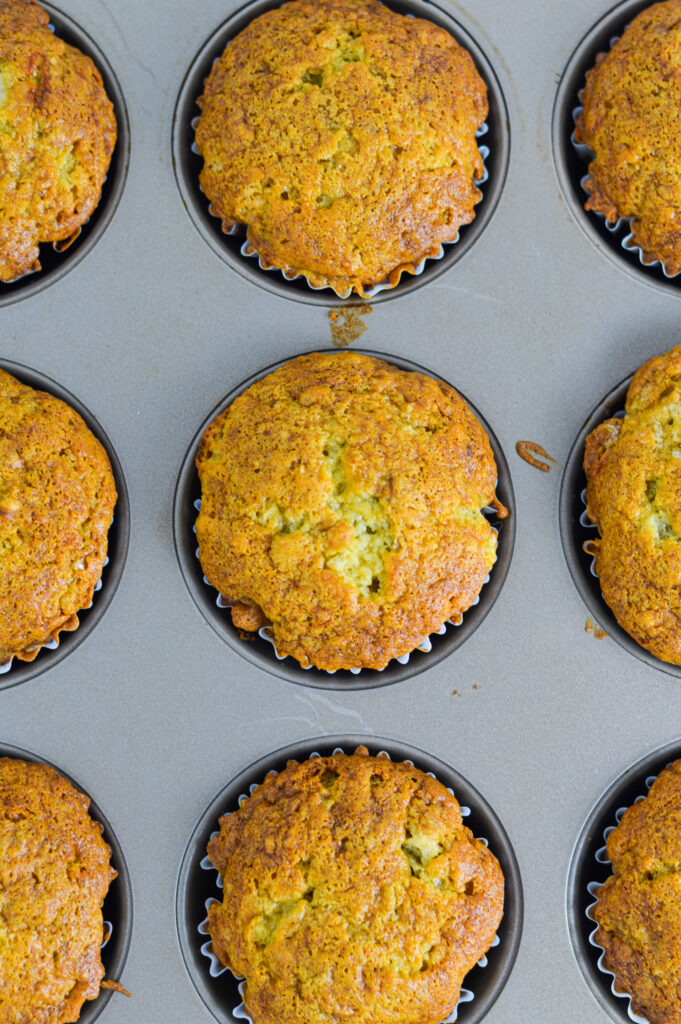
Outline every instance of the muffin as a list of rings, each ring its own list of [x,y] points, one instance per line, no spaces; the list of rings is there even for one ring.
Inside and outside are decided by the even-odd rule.
[[[206,428],[195,459],[201,483],[201,508],[196,525],[200,562],[208,582],[220,592],[238,629],[253,631],[269,624],[278,654],[329,671],[344,668],[382,668],[392,659],[410,652],[450,619],[457,622],[475,600],[495,560],[497,535],[481,510],[495,503],[496,465],[486,432],[463,400],[450,385],[358,353],[311,353],[294,359],[252,385]]]
[[[106,558],[108,533],[116,500],[114,478],[106,452],[74,409],[52,395],[31,389],[0,369],[0,664],[15,658],[31,662],[42,646],[57,638],[61,630],[74,630],[78,625],[77,612],[90,606]]]
[[[600,539],[594,542],[596,549],[595,566],[604,598],[621,627],[643,647],[662,660],[681,666],[681,596],[678,585],[681,572],[681,346],[648,361],[634,376],[627,393],[625,419],[608,419],[587,436],[584,464],[587,481],[587,514],[600,531]]]
[[[374,758],[361,746],[351,756],[340,753],[299,763],[291,760],[281,774],[270,773],[236,812],[220,817],[220,830],[208,844],[209,859],[223,880],[223,902],[208,906],[208,926],[214,954],[236,975],[245,977],[244,1007],[254,1024],[326,1024],[331,1020],[352,1019],[359,1024],[437,1024],[450,1014],[458,1000],[462,979],[492,944],[503,910],[504,878],[495,856],[463,826],[459,804],[441,783],[408,763],[394,763],[385,755]]]
[[[204,161],[199,183],[226,232],[245,224],[249,248],[259,254],[261,265],[304,276],[313,287],[331,286],[340,295],[351,289],[360,295],[377,283],[395,284],[426,257],[439,255],[441,243],[455,241],[461,226],[473,220],[481,194],[477,186],[485,168],[474,137],[488,113],[486,87],[469,55],[444,29],[428,21],[399,15],[374,0],[293,0],[254,19],[227,47],[206,78],[196,130],[196,149]]]
[[[117,875],[110,865],[110,850],[102,837],[102,827],[88,816],[89,799],[48,766],[0,757],[0,1024],[64,1024],[78,1020],[84,1001],[97,998],[104,974],[100,953],[104,937],[101,907],[111,882]]]
[[[588,913],[599,925],[594,939],[605,951],[604,966],[615,975],[617,989],[630,995],[633,1011],[644,1016],[652,1024],[677,1024],[681,1017],[681,886],[681,761],[676,761],[661,773],[646,798],[628,808],[618,826],[607,838],[607,855],[613,866],[613,874],[596,892],[596,903]]]
[[[648,262],[659,260],[670,277],[681,272],[681,75],[679,71],[679,53],[681,49],[681,0],[665,0],[646,9],[633,20],[607,54],[600,54],[594,67],[587,75],[583,96],[583,110],[576,122],[575,141],[587,144],[594,154],[584,186],[589,194],[586,209],[602,213],[611,224],[621,217],[630,218],[632,238]]]
[[[40,268],[39,244],[47,241],[64,247],[75,239],[98,203],[116,140],[117,126],[112,105],[105,92],[100,74],[90,58],[57,37],[49,28],[49,15],[35,0],[0,0],[0,281],[8,282]]]

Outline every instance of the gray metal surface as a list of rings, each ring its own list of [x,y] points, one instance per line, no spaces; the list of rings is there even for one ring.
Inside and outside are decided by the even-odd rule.
[[[134,900],[134,934],[121,980],[134,998],[114,994],[98,1019],[103,1024],[211,1024],[181,959],[173,903],[182,853],[204,809],[226,783],[256,759],[288,743],[327,733],[378,733],[421,748],[446,762],[480,791],[501,818],[519,860],[525,895],[524,935],[511,977],[485,1019],[490,1024],[607,1024],[609,1017],[588,990],[572,951],[566,911],[566,885],[572,849],[593,804],[616,776],[639,758],[678,737],[681,705],[680,681],[638,660],[610,639],[598,640],[584,631],[587,613],[563,558],[558,522],[559,469],[543,475],[516,458],[512,447],[521,437],[538,441],[562,463],[588,414],[612,387],[647,358],[680,342],[678,290],[651,288],[602,254],[575,222],[574,204],[564,196],[552,155],[552,115],[559,79],[575,47],[610,5],[596,0],[441,3],[476,39],[495,69],[508,106],[512,141],[508,176],[495,214],[462,260],[419,290],[376,306],[360,344],[424,363],[469,394],[490,421],[509,460],[516,497],[516,546],[508,578],[488,618],[460,649],[425,673],[388,687],[358,692],[314,691],[276,677],[238,657],[213,631],[193,604],[172,546],[172,499],[182,459],[205,414],[245,377],[292,353],[330,345],[327,310],[276,296],[235,274],[206,244],[183,207],[171,160],[171,121],[184,74],[206,39],[238,6],[229,0],[60,0],[62,6],[99,44],[120,82],[130,115],[131,147],[128,180],[115,216],[95,246],[66,276],[33,296],[2,309],[1,358],[19,361],[59,381],[91,410],[107,433],[122,463],[130,494],[131,530],[128,561],[112,605],[87,639],[49,672],[0,693],[0,740],[50,759],[88,788],[111,822],[129,866]]]

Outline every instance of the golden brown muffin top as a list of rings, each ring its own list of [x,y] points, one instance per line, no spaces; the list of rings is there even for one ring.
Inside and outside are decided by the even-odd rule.
[[[681,597],[678,586],[681,570],[681,345],[647,362],[634,376],[627,395],[625,418],[604,421],[587,437],[584,465],[587,478],[587,512],[601,534],[595,565],[603,595],[620,625],[641,645],[662,660],[681,665]]]
[[[390,659],[409,652],[450,618],[457,620],[474,601],[495,560],[497,535],[480,510],[495,501],[496,466],[486,433],[465,402],[450,385],[418,373],[407,372],[368,356],[350,352],[330,354],[314,353],[294,359],[251,386],[211,423],[204,433],[196,459],[203,493],[197,528],[201,565],[209,581],[230,602],[235,625],[248,630],[271,622],[277,651],[322,669],[384,667]]]
[[[48,766],[0,757],[0,1024],[64,1024],[78,1020],[83,1001],[97,998],[104,973],[100,955],[103,938],[102,902],[116,873],[110,866],[110,849],[101,836],[102,826],[88,816],[89,799]]]
[[[488,115],[486,88],[469,54],[443,29],[425,20],[400,16],[374,0],[294,0],[255,19],[231,41],[206,79],[196,135],[197,148],[205,163],[199,180],[226,232],[239,222],[248,225],[248,240],[266,265],[301,273],[315,286],[331,285],[339,294],[351,287],[360,294],[374,282],[398,282],[401,273],[457,237],[460,226],[471,221],[481,194],[475,184],[484,171],[474,134]]]
[[[650,1024],[678,1024],[681,1014],[681,762],[676,761],[660,773],[646,798],[628,808],[617,828],[607,838],[607,852],[615,873],[597,890],[597,904],[589,913],[599,925],[595,940],[606,950],[605,966],[616,975],[618,989],[632,995],[632,1010],[648,1018]]]
[[[114,479],[106,452],[76,411],[52,395],[27,387],[0,369],[0,663],[14,656],[31,661],[40,646],[55,638],[61,629],[74,629],[78,623],[76,612],[89,606],[106,557],[107,537],[116,499]]]
[[[214,952],[236,975],[246,977],[245,1008],[255,1024],[326,1024],[351,1018],[361,1024],[437,1024],[451,1012],[458,999],[462,979],[492,943],[502,915],[504,879],[496,858],[462,823],[459,804],[441,783],[409,764],[392,763],[386,755],[373,758],[360,746],[354,755],[336,754],[298,764],[292,760],[281,774],[270,773],[236,812],[220,818],[220,833],[209,842],[208,854],[224,882],[224,902],[210,905],[207,918]]]
[[[660,260],[671,275],[681,271],[681,0],[665,0],[646,9],[636,17],[608,53],[599,55],[595,66],[587,75],[583,98],[583,112],[578,118],[575,136],[578,142],[587,144],[595,154],[584,186],[590,195],[585,208],[603,213],[612,224],[620,217],[633,218],[631,233],[647,258]]]
[[[101,76],[91,59],[58,38],[48,27],[49,15],[33,0],[0,0],[0,281],[10,281],[40,267],[38,246],[42,242],[64,242],[75,237],[98,203],[117,136],[117,128],[113,108],[104,90]]]

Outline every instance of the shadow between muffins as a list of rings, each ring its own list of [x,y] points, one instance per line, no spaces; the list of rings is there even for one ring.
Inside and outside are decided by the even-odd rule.
[[[233,626],[228,608],[217,604],[220,594],[205,581],[198,557],[194,524],[197,513],[195,504],[202,494],[194,459],[205,428],[244,391],[253,383],[301,353],[296,353],[255,373],[232,390],[207,416],[194,436],[181,467],[174,497],[173,520],[175,548],[183,577],[196,606],[214,631],[236,652],[261,669],[286,680],[315,688],[357,690],[385,686],[414,676],[439,663],[442,659],[462,645],[483,621],[497,599],[509,569],[515,540],[515,501],[509,468],[498,440],[488,423],[473,404],[457,389],[487,432],[497,466],[498,478],[496,492],[500,501],[509,511],[509,517],[501,521],[495,514],[486,517],[498,534],[497,559],[490,572],[489,581],[481,589],[478,602],[464,613],[461,626],[447,624],[444,634],[430,634],[431,649],[427,651],[413,650],[405,664],[393,659],[384,670],[363,669],[355,674],[348,670],[339,670],[332,674],[314,668],[304,669],[292,658],[278,659],[272,644],[255,633],[246,633]],[[441,376],[414,362],[385,353],[352,347],[354,351],[383,360],[403,370],[416,371],[436,379]],[[337,354],[337,349],[329,348],[316,351]]]
[[[484,837],[500,863],[505,879],[505,898],[504,915],[498,931],[499,944],[488,951],[486,967],[476,965],[464,978],[464,986],[475,993],[472,1001],[458,1004],[457,1024],[477,1024],[494,1004],[512,971],[521,939],[523,920],[523,892],[519,868],[510,840],[494,810],[471,784],[444,761],[418,748],[396,740],[364,734],[342,734],[307,739],[285,746],[258,760],[242,771],[221,790],[202,815],[183,854],[176,888],[176,923],[179,945],[188,973],[202,1001],[221,1024],[243,1024],[243,1019],[234,1014],[234,1009],[241,1001],[237,979],[228,971],[215,978],[209,974],[209,962],[200,949],[206,938],[197,930],[205,915],[205,900],[216,896],[215,871],[204,871],[200,866],[211,834],[217,830],[219,814],[237,810],[239,797],[261,781],[269,771],[282,771],[289,759],[306,760],[314,752],[326,757],[339,747],[349,754],[358,745],[366,746],[373,757],[384,749],[394,761],[410,760],[421,771],[429,772],[453,791],[459,803],[471,809],[464,822],[477,837]]]
[[[57,765],[47,759],[26,750],[0,742],[0,756],[22,760],[27,762],[47,765],[55,770],[78,791],[87,795],[90,801],[89,815],[103,825],[102,836],[111,849],[111,863],[119,875],[112,883],[102,905],[103,918],[112,924],[111,938],[103,944],[101,957],[105,970],[105,980],[119,980],[127,959],[132,935],[133,913],[132,886],[128,868],[119,842],[109,822],[87,790]],[[101,989],[98,998],[85,1003],[78,1019],[80,1024],[94,1024],[114,994],[113,990]]]
[[[110,605],[120,582],[128,551],[130,528],[130,512],[128,492],[121,464],[108,436],[92,413],[72,394],[51,378],[22,364],[0,358],[0,367],[26,385],[49,393],[62,400],[76,411],[103,446],[111,464],[118,496],[115,507],[113,520],[108,535],[108,561],[102,570],[101,589],[94,593],[91,606],[78,612],[79,627],[72,632],[61,632],[56,648],[43,647],[32,662],[22,662],[15,658],[8,670],[0,675],[0,690],[8,689],[37,676],[59,663],[80,645],[97,625]]]

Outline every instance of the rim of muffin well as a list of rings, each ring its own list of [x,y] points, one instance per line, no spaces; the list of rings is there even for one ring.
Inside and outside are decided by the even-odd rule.
[[[32,662],[24,662],[15,658],[8,671],[0,675],[0,690],[8,689],[35,677],[55,666],[79,646],[94,629],[109,607],[119,585],[127,557],[130,531],[130,511],[128,491],[121,464],[110,439],[95,416],[68,390],[45,374],[16,362],[0,358],[0,367],[23,383],[35,389],[47,392],[62,400],[77,412],[106,451],[113,473],[118,496],[108,537],[108,562],[103,568],[101,589],[94,593],[91,607],[78,612],[79,626],[72,632],[60,632],[58,646],[54,649],[43,647]]]
[[[59,252],[49,243],[41,243],[40,248],[41,271],[29,272],[11,283],[0,282],[0,308],[36,294],[62,278],[82,261],[100,239],[116,212],[126,183],[130,154],[130,130],[128,113],[123,93],[112,66],[96,42],[79,24],[51,3],[40,0],[40,4],[47,12],[58,36],[91,57],[101,74],[106,92],[114,107],[118,128],[118,136],[107,175],[98,205],[82,228],[80,234],[65,251]]]
[[[620,36],[636,15],[651,6],[651,0],[625,0],[611,9],[591,27],[574,50],[562,74],[555,98],[552,119],[552,144],[555,170],[561,190],[573,219],[601,254],[622,270],[639,281],[672,295],[681,296],[681,274],[672,278],[666,276],[660,264],[646,265],[642,263],[639,248],[624,248],[622,243],[630,233],[630,218],[621,218],[616,225],[609,226],[603,215],[583,209],[588,196],[581,183],[587,172],[589,162],[593,157],[587,147],[581,146],[577,149],[573,139],[576,109],[581,106],[579,95],[584,86],[586,74],[594,65],[598,53],[610,51],[612,38]]]
[[[594,524],[586,525],[586,504],[583,496],[586,486],[586,476],[582,466],[584,455],[586,438],[599,424],[624,410],[627,392],[635,374],[631,373],[607,393],[594,409],[580,430],[571,448],[562,477],[559,502],[559,526],[564,554],[571,576],[589,612],[605,632],[630,653],[651,667],[681,679],[681,667],[661,660],[641,646],[618,624],[613,613],[603,598],[598,578],[592,570],[593,556],[583,550],[583,545],[598,538],[600,534]]]
[[[315,752],[328,757],[337,747],[348,753],[363,744],[373,757],[385,750],[393,761],[411,761],[415,767],[432,774],[446,786],[452,789],[457,800],[472,811],[464,821],[476,837],[484,837],[500,863],[505,880],[504,916],[498,930],[499,944],[487,950],[487,966],[474,966],[465,977],[464,986],[475,993],[472,1001],[459,1004],[457,1024],[478,1024],[493,1005],[511,974],[520,943],[523,924],[523,891],[519,867],[512,844],[497,814],[478,790],[452,767],[441,759],[407,743],[385,737],[358,733],[314,737],[292,743],[262,757],[240,772],[216,795],[199,819],[182,857],[176,888],[176,924],[179,944],[187,971],[203,1003],[221,1024],[244,1024],[233,1012],[242,999],[238,991],[239,981],[228,970],[218,978],[210,977],[208,961],[200,950],[206,939],[199,934],[198,926],[205,917],[205,900],[216,895],[215,873],[201,869],[209,837],[217,830],[219,815],[238,809],[239,797],[261,782],[269,771],[282,771],[289,759],[305,761]]]
[[[88,791],[57,765],[46,758],[18,747],[0,742],[0,757],[6,757],[49,766],[90,799],[89,815],[103,825],[103,838],[111,849],[111,863],[119,875],[111,884],[102,906],[103,919],[112,923],[112,935],[102,948],[102,962],[105,968],[105,979],[119,980],[125,965],[131,941],[133,920],[133,903],[131,879],[121,846],[110,823]],[[92,1024],[100,1015],[114,994],[113,990],[101,989],[98,998],[85,1002],[79,1017],[79,1024]]]
[[[229,236],[222,231],[220,220],[208,212],[209,203],[199,185],[199,173],[203,165],[203,159],[192,150],[194,139],[193,120],[201,113],[195,101],[203,92],[204,80],[230,40],[259,15],[282,5],[280,0],[253,0],[239,9],[214,30],[192,60],[179,92],[173,118],[171,145],[176,182],[185,208],[194,225],[213,252],[234,271],[252,283],[281,297],[321,307],[334,307],[345,304],[355,305],[367,301],[373,305],[409,294],[445,273],[467,253],[489,222],[498,205],[506,178],[510,152],[510,124],[507,106],[499,80],[490,61],[470,30],[459,19],[463,13],[457,10],[457,19],[431,0],[383,0],[386,6],[399,13],[425,18],[443,27],[471,54],[488,90],[489,112],[486,122],[488,129],[483,141],[490,151],[486,161],[487,179],[482,186],[483,197],[475,207],[476,215],[470,224],[462,226],[458,242],[445,244],[442,259],[426,259],[422,272],[415,276],[404,272],[398,284],[366,299],[353,295],[344,300],[338,297],[330,287],[315,291],[302,277],[288,281],[281,272],[261,269],[257,260],[243,255],[240,250],[245,237],[245,230]]]
[[[625,994],[617,996],[612,992],[613,974],[597,966],[603,950],[590,942],[590,936],[598,925],[586,915],[588,907],[594,903],[595,897],[587,890],[590,882],[602,883],[613,873],[610,860],[595,857],[597,853],[605,844],[604,832],[618,824],[617,810],[631,806],[637,799],[647,795],[649,778],[656,777],[671,762],[681,757],[681,741],[676,740],[649,753],[625,770],[603,793],[590,812],[576,842],[571,858],[566,889],[566,906],[567,922],[574,955],[584,979],[592,994],[601,1007],[616,1024],[631,1024],[633,1018],[628,1014],[629,1000]]]
[[[336,690],[357,690],[380,687],[410,678],[434,666],[464,643],[484,620],[499,596],[511,563],[515,538],[515,500],[509,467],[498,439],[485,418],[459,389],[455,389],[477,418],[488,435],[497,467],[496,496],[509,511],[509,517],[500,521],[495,513],[485,516],[498,534],[497,559],[490,571],[489,579],[480,590],[478,602],[465,611],[460,626],[447,625],[444,634],[430,634],[431,651],[413,650],[404,665],[394,659],[382,670],[362,669],[356,673],[342,669],[331,673],[312,667],[304,670],[292,656],[279,660],[272,644],[257,633],[247,634],[233,626],[229,610],[216,604],[218,592],[204,580],[203,571],[197,556],[197,543],[194,527],[198,513],[195,504],[202,494],[194,459],[202,436],[209,424],[252,384],[304,353],[299,352],[257,371],[230,391],[206,416],[191,442],[180,469],[174,496],[173,521],[175,549],[185,583],[197,608],[219,637],[236,652],[264,671],[294,683],[317,688]],[[412,361],[386,353],[353,347],[352,351],[382,360],[399,368],[449,382],[442,376]],[[338,348],[326,348],[311,351],[338,354]]]

